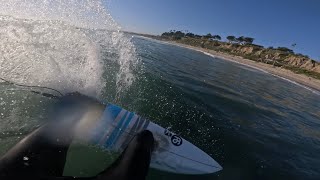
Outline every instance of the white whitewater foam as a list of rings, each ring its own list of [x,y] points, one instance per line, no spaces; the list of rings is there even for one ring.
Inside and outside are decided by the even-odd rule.
[[[117,96],[128,89],[134,80],[133,70],[136,68],[139,62],[135,55],[135,49],[131,41],[121,32],[121,28],[113,19],[105,8],[102,0],[62,0],[58,1],[50,0],[0,0],[0,13],[5,16],[0,16],[0,76],[9,80],[29,85],[37,85],[46,86],[57,89],[65,93],[75,91],[79,91],[85,94],[98,97],[106,86],[116,86],[117,90]],[[116,84],[107,84],[103,77],[104,70],[101,55],[101,49],[102,45],[118,55],[116,61],[120,67],[117,74]],[[95,30],[88,33],[85,29],[104,29],[103,33],[97,35]]]
[[[56,20],[63,21],[67,23],[78,27],[89,28],[97,28],[113,30],[119,30],[120,28],[105,8],[105,6],[101,0],[40,0],[0,0],[0,13],[3,15],[10,15],[20,19],[45,20]]]
[[[15,19],[11,17],[0,17],[0,76],[6,79],[22,84],[41,86],[48,86],[59,90],[65,93],[75,91],[79,91],[88,95],[97,96],[100,92],[104,85],[102,76],[103,72],[103,64],[100,59],[99,51],[99,47],[86,36],[82,31],[58,21],[45,21],[23,20]]]

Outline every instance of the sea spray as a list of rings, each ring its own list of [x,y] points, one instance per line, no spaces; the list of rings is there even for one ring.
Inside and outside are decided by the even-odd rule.
[[[106,9],[102,1],[76,0],[54,1],[48,0],[42,1],[32,0],[28,1],[22,0],[0,0],[0,11],[2,15],[0,18],[0,50],[1,54],[0,61],[0,75],[9,80],[24,84],[46,86],[60,90],[64,93],[76,91],[92,96],[99,97],[104,89],[112,86],[116,86],[116,93],[115,98],[118,99],[130,86],[135,79],[132,71],[138,67],[139,62],[135,55],[135,49],[129,37],[125,36],[121,31],[121,27],[114,21],[110,14]],[[101,48],[106,48],[117,54],[116,63],[120,66],[116,75],[116,84],[108,84],[102,75],[105,73],[104,67],[104,63],[101,57]]]

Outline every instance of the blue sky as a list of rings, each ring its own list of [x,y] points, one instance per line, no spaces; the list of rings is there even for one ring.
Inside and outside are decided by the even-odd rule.
[[[320,0],[193,0],[136,0],[114,0],[106,2],[107,8],[113,17],[125,30],[144,33],[157,34],[173,29],[178,30],[187,30],[199,34],[206,34],[208,33],[221,35],[224,38],[229,35],[241,36],[241,35],[256,38],[255,43],[263,45],[267,47],[272,46],[276,47],[281,46],[289,47],[299,53],[305,54],[319,61],[320,57]],[[297,43],[296,47],[291,47],[292,43]]]

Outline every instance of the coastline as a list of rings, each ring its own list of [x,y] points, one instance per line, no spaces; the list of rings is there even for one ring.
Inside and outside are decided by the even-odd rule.
[[[307,76],[303,74],[298,74],[286,69],[279,67],[273,67],[272,65],[260,62],[258,62],[238,56],[230,55],[225,53],[217,52],[213,50],[197,47],[196,47],[171,41],[158,40],[166,43],[182,47],[201,52],[207,55],[219,58],[225,60],[240,64],[269,73],[272,75],[285,80],[312,91],[315,93],[320,95],[320,80],[310,77]]]

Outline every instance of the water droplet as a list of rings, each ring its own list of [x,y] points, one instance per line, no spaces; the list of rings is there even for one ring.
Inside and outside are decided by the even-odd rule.
[[[24,156],[23,159],[24,161],[28,161],[30,159],[26,156]]]

